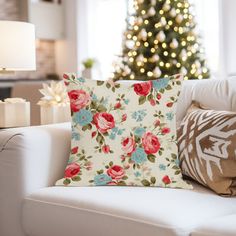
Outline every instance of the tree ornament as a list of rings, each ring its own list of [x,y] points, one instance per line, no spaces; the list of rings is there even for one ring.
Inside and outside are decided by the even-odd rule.
[[[151,5],[154,6],[156,5],[156,0],[151,0]]]
[[[200,68],[201,67],[201,63],[200,62],[196,60],[194,64],[196,65],[196,68]]]
[[[140,38],[144,41],[148,40],[147,39],[147,33],[145,29],[142,29],[139,34],[139,38]]]
[[[158,61],[160,57],[156,54],[154,55],[150,58],[150,62],[154,63]]]
[[[136,59],[137,62],[143,62],[144,61],[144,57],[143,54],[140,54]]]
[[[179,24],[181,24],[183,20],[183,16],[180,14],[178,14],[175,19],[177,20],[175,21]]]
[[[165,26],[167,24],[166,19],[165,17],[161,17],[160,22],[162,26]]]
[[[181,67],[180,73],[184,75],[188,74],[187,73],[187,71],[185,67]]]
[[[176,10],[173,8],[172,8],[169,13],[170,15],[170,16],[174,18],[176,15]]]
[[[136,20],[136,24],[139,25],[141,25],[143,23],[143,19],[140,17],[139,16]]]
[[[163,42],[165,41],[166,37],[163,31],[161,31],[157,34],[156,38],[158,41]]]
[[[178,46],[178,41],[175,39],[174,38],[170,44],[170,46],[172,49],[176,49]]]
[[[135,44],[136,43],[132,40],[128,40],[126,41],[126,45],[129,49],[133,49]]]
[[[170,4],[168,4],[167,2],[164,4],[162,9],[167,12],[168,11],[169,11],[171,7]]]
[[[162,73],[160,69],[158,68],[160,67],[155,67],[154,71],[153,69],[153,74],[155,78],[156,78],[160,77]]]
[[[137,0],[138,4],[142,4],[144,1],[145,0]]]
[[[155,9],[153,8],[155,7],[151,7],[148,11],[147,15],[148,13],[148,17],[149,15],[151,17],[155,15],[156,13]]]

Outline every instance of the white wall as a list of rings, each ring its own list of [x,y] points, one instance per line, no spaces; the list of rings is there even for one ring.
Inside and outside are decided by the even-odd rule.
[[[77,16],[78,14],[77,9],[78,1],[76,0],[64,0],[63,3],[65,6],[65,38],[66,39],[57,41],[55,46],[56,62],[56,71],[61,77],[63,73],[68,72],[75,72],[77,71],[78,59],[78,55],[77,51],[78,47],[77,42]]]
[[[221,5],[222,13],[221,11],[222,16],[221,31],[222,35],[221,36],[222,43],[221,54],[222,55],[221,62],[222,62],[224,71],[226,76],[236,75],[236,1],[234,0],[221,0]]]

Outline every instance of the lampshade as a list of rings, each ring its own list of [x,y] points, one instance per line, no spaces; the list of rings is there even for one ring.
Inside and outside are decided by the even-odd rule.
[[[0,21],[0,70],[11,71],[27,71],[36,69],[35,56],[35,28],[33,24],[23,22],[9,21]]]

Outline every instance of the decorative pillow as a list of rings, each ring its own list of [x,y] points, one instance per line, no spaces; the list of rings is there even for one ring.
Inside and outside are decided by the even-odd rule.
[[[177,152],[175,114],[176,104],[181,88],[182,76],[175,76],[154,81],[140,82],[130,85],[116,83],[112,81],[102,81],[86,80],[82,78],[76,78],[76,74],[65,74],[64,78],[71,104],[72,118],[72,143],[71,152],[68,164],[66,168],[64,178],[58,181],[57,185],[83,186],[114,185],[155,186],[183,188],[190,188],[190,186],[182,180],[182,175],[180,170]]]
[[[198,103],[194,103],[190,108],[187,114],[183,120],[179,129],[178,130],[178,141],[180,160],[182,171],[182,173],[188,176],[202,184],[210,188],[220,195],[236,195],[236,113],[225,111],[203,110]]]

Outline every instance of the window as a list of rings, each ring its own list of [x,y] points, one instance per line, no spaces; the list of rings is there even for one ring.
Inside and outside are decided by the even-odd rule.
[[[99,73],[103,79],[108,78],[112,70],[112,62],[116,60],[118,55],[121,53],[122,45],[123,33],[126,27],[126,21],[127,12],[132,13],[133,9],[133,0],[84,0],[87,5],[87,12],[84,13],[87,20],[87,32],[79,32],[87,35],[84,35],[87,41],[86,53],[82,53],[81,58],[91,57],[97,59],[98,65]],[[207,61],[213,75],[215,74],[219,74],[220,41],[219,32],[219,0],[189,0],[194,6],[193,10],[196,12],[196,19],[198,31],[202,37],[202,44],[205,49]]]
[[[220,39],[219,24],[220,26],[219,19],[219,1],[217,0],[211,1],[213,0],[190,0],[190,3],[192,3],[196,14],[196,20],[199,32],[202,37],[202,45],[203,45],[205,49],[206,57],[209,66],[213,75],[219,74],[220,73],[219,69],[220,47]]]
[[[121,52],[121,48],[123,36],[124,31],[126,26],[127,6],[127,0],[85,0],[88,1],[88,56],[96,59],[99,64],[98,68],[100,68],[100,73],[103,79],[108,78],[112,70],[112,63]]]

